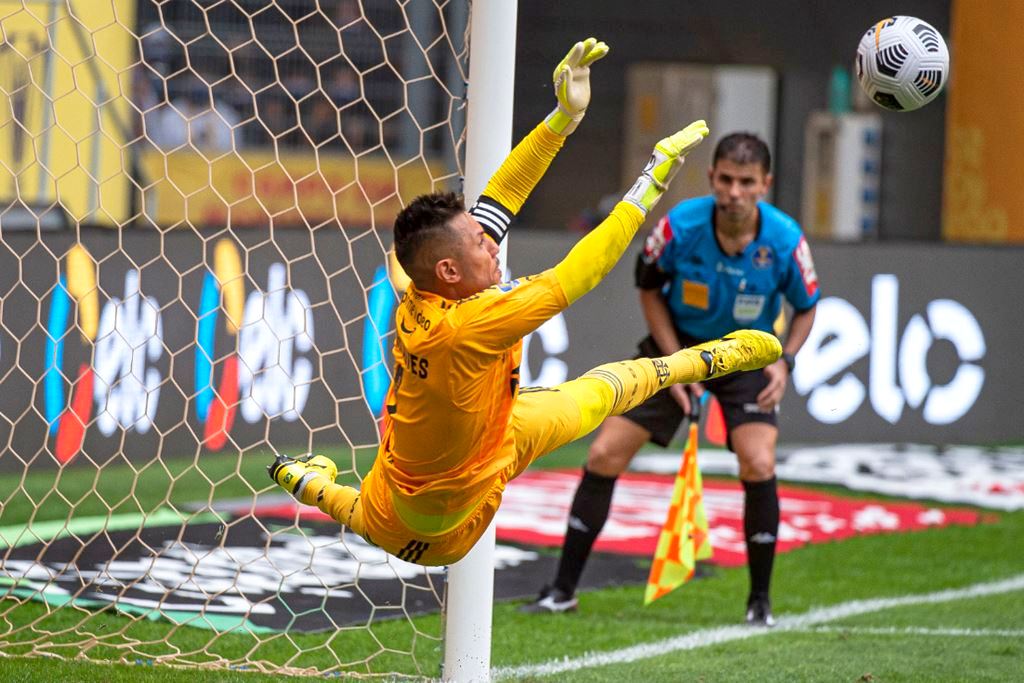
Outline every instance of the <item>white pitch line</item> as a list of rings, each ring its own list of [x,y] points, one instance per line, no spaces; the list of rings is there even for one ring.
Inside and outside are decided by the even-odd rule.
[[[966,637],[1001,637],[1024,638],[1024,630],[996,629],[943,628],[907,627],[865,627],[853,626],[849,627],[821,625],[805,629],[790,629],[795,632],[812,633],[831,633],[879,635],[916,635]]]
[[[607,652],[589,653],[579,657],[511,667],[496,667],[491,672],[493,680],[546,676],[610,665],[628,663],[676,652],[781,632],[806,630],[817,625],[849,617],[897,607],[941,603],[1024,590],[1024,573],[1008,579],[930,593],[854,601],[811,610],[801,615],[779,617],[775,627],[770,629],[745,626],[729,626],[695,631],[681,636]]]

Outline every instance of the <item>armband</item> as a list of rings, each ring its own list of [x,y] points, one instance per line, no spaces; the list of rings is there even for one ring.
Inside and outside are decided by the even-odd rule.
[[[635,286],[640,289],[650,290],[659,289],[669,280],[669,276],[658,266],[656,262],[649,262],[644,256],[642,252],[637,258],[634,274]]]

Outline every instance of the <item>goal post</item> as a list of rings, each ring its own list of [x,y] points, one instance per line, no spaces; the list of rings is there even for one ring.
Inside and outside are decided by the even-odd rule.
[[[296,503],[268,480],[265,469],[276,453],[322,452],[337,460],[343,481],[356,484],[373,459],[390,363],[396,293],[388,279],[391,224],[401,205],[426,191],[460,189],[475,198],[510,148],[517,3],[504,0],[338,0],[255,2],[236,0],[0,0],[0,401],[0,656],[58,657],[190,667],[365,676],[436,676],[465,682],[489,676],[494,534],[451,572],[446,596],[442,569],[404,564]],[[417,615],[446,608],[444,625]]]
[[[477,0],[473,3],[470,25],[469,75],[466,155],[464,192],[468,202],[474,201],[511,149],[516,40],[517,0]],[[467,556],[449,568],[445,620],[444,679],[460,683],[489,680],[491,646],[495,535],[494,521]],[[507,238],[501,245],[502,265],[508,273]]]

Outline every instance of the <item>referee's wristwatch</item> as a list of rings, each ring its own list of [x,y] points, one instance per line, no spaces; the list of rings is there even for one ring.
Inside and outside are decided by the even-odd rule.
[[[789,374],[792,374],[795,366],[795,359],[794,354],[786,352],[781,353],[781,359],[783,360],[787,367]]]

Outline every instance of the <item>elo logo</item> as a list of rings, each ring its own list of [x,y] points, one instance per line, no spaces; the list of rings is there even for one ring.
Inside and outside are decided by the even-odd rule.
[[[965,415],[974,404],[984,384],[986,372],[978,363],[986,353],[986,342],[978,321],[966,307],[951,299],[935,299],[927,305],[925,315],[915,314],[897,340],[899,282],[894,274],[878,274],[872,280],[871,329],[857,309],[843,298],[831,297],[819,301],[813,328],[799,356],[793,375],[794,387],[799,394],[806,395],[808,412],[821,423],[834,424],[843,422],[859,409],[866,395],[877,414],[894,425],[900,420],[905,406],[915,409],[922,407],[922,416],[927,423],[935,425],[951,424]],[[926,366],[928,352],[937,339],[952,343],[960,362],[951,380],[943,385],[934,385]],[[851,371],[842,371],[870,352],[868,389]],[[829,385],[829,380],[841,373],[839,380]]]

